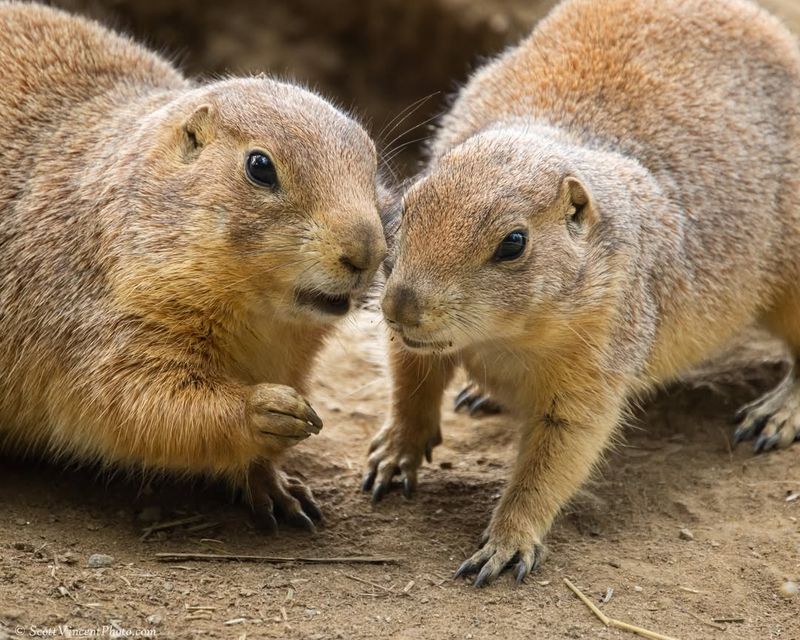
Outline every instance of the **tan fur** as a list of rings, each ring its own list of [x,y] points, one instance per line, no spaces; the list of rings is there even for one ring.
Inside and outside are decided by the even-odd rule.
[[[491,581],[517,553],[519,580],[540,561],[541,543],[555,516],[590,474],[636,395],[668,380],[712,354],[746,326],[761,320],[800,356],[800,53],[793,37],[775,18],[745,0],[566,0],[523,42],[478,71],[460,94],[434,142],[429,166],[405,194],[403,220],[383,301],[384,314],[395,333],[393,351],[404,341],[408,355],[393,355],[395,388],[391,418],[374,442],[365,485],[381,497],[394,475],[419,466],[425,445],[439,429],[417,398],[441,397],[442,381],[423,372],[464,364],[473,380],[505,406],[520,424],[520,450],[509,484],[493,515],[484,547],[462,566],[461,573],[479,572],[477,585]],[[752,406],[738,435],[751,437],[764,427],[757,449],[789,444],[800,432],[800,385],[792,374],[767,409]],[[515,261],[499,262],[492,257],[503,237],[520,228],[529,234],[525,253]]]
[[[280,452],[319,429],[312,411],[303,398],[314,357],[332,327],[331,316],[297,303],[294,293],[303,290],[354,297],[367,286],[386,249],[376,206],[376,160],[374,146],[360,126],[319,97],[301,88],[262,77],[193,84],[157,55],[92,22],[38,5],[0,3],[0,66],[4,75],[0,98],[0,436],[8,446],[45,449],[56,455],[120,466],[222,475],[240,484],[257,481],[266,495],[249,497],[263,504],[280,499],[284,510],[296,510],[309,493],[286,480],[271,463]],[[280,187],[275,191],[255,184],[244,173],[249,150],[267,151],[276,167]],[[360,264],[357,273],[339,260],[344,256]]]

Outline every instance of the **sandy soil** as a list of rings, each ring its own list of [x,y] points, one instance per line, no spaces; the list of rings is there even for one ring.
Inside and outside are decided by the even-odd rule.
[[[604,628],[563,585],[563,576],[575,581],[607,614],[681,639],[800,639],[800,598],[782,598],[780,588],[785,579],[800,580],[800,500],[787,500],[800,489],[800,447],[754,457],[746,446],[731,451],[729,420],[737,406],[772,385],[782,375],[774,348],[757,337],[748,338],[734,354],[646,402],[592,485],[558,521],[548,540],[550,554],[541,571],[517,588],[508,577],[481,591],[449,576],[473,549],[503,486],[514,452],[514,429],[502,415],[478,419],[444,412],[445,442],[422,472],[418,495],[409,501],[394,493],[374,509],[358,487],[369,437],[384,420],[387,392],[382,363],[382,331],[375,313],[364,311],[332,341],[318,369],[312,400],[326,423],[323,432],[293,453],[287,465],[306,478],[324,507],[326,523],[315,536],[285,529],[275,538],[261,536],[223,488],[165,480],[149,483],[31,461],[0,460],[0,638],[42,636],[59,624],[84,632],[116,628],[168,638],[618,638],[634,636]],[[402,0],[248,3],[62,0],[146,37],[150,43],[179,54],[189,72],[287,71],[357,107],[378,131],[399,109],[432,92],[441,92],[402,125],[409,129],[442,107],[445,95],[485,53],[495,51],[526,28],[553,1],[515,0]],[[237,563],[158,563],[155,553],[177,551],[325,557],[363,555],[397,558],[396,565],[264,565]],[[795,25],[800,25],[799,0],[770,0],[768,4]],[[142,537],[148,526],[194,516],[193,523]],[[98,553],[114,556],[110,568],[88,568],[89,556]],[[679,537],[683,527],[692,531],[692,541]],[[418,129],[395,143],[420,138]]]
[[[311,400],[327,421],[322,433],[297,450],[288,465],[308,479],[325,508],[326,523],[315,536],[285,529],[275,538],[261,536],[222,489],[165,482],[150,484],[10,460],[0,469],[0,622],[11,636],[61,624],[84,630],[115,624],[124,629],[154,629],[159,637],[278,638],[612,638],[625,634],[605,629],[563,585],[563,576],[575,581],[607,614],[681,639],[722,638],[800,639],[800,600],[781,597],[782,581],[800,578],[800,502],[786,499],[800,488],[800,447],[754,457],[746,446],[731,452],[728,421],[736,406],[779,378],[781,366],[768,364],[739,371],[729,362],[721,373],[704,374],[649,401],[626,432],[626,443],[611,454],[600,475],[557,524],[549,538],[549,556],[542,570],[517,588],[508,575],[484,591],[449,576],[474,547],[507,475],[514,448],[514,431],[502,416],[474,419],[447,411],[444,420],[445,442],[422,472],[418,495],[409,501],[394,493],[374,509],[358,487],[365,450],[371,433],[381,424],[387,399],[381,356],[382,330],[374,312],[361,312],[329,346],[320,367]],[[158,563],[158,552],[227,553],[324,557],[361,555],[398,558],[396,565],[262,565],[238,563]],[[189,525],[141,538],[148,525],[196,515],[211,528],[193,532]],[[111,568],[88,568],[90,554],[113,555]],[[681,528],[691,529],[693,541],[680,538]],[[610,588],[614,594],[606,604],[599,603]]]

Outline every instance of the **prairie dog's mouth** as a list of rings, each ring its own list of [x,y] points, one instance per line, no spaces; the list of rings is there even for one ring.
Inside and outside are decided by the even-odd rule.
[[[315,290],[303,289],[299,289],[295,291],[294,298],[297,304],[304,307],[309,307],[325,315],[340,316],[347,314],[350,309],[351,300],[349,294],[329,294]]]
[[[402,334],[401,339],[406,347],[412,350],[431,352],[440,352],[448,349],[453,346],[451,342],[423,341],[415,340],[403,335]]]

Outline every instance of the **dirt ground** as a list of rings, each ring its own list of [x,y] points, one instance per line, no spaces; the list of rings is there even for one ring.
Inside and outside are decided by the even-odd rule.
[[[314,536],[284,528],[277,537],[263,537],[223,488],[168,480],[149,482],[38,462],[0,459],[0,638],[63,636],[67,626],[77,633],[172,638],[634,638],[625,632],[607,629],[564,587],[568,576],[608,615],[680,639],[800,639],[800,597],[782,597],[783,581],[800,579],[800,446],[754,457],[747,445],[730,450],[731,417],[738,406],[776,383],[782,372],[779,352],[760,336],[750,333],[732,353],[645,403],[594,481],[557,522],[548,539],[549,555],[541,570],[518,588],[507,575],[483,591],[451,578],[453,570],[473,551],[510,470],[515,434],[503,415],[473,419],[450,410],[457,383],[446,397],[443,444],[422,471],[417,495],[409,501],[394,493],[374,508],[358,489],[369,437],[382,423],[388,402],[382,355],[383,331],[376,312],[365,310],[348,322],[327,349],[318,368],[311,401],[326,423],[322,433],[296,448],[286,466],[306,479],[324,508],[326,522]],[[401,108],[434,91],[441,93],[403,125],[409,129],[442,106],[443,97],[484,52],[496,51],[553,2],[449,0],[266,3],[260,20],[250,20],[243,2],[241,12],[209,2],[146,2],[65,0],[61,3],[104,17],[179,55],[191,72],[286,70],[361,108],[376,131]],[[371,556],[397,559],[394,564],[341,565],[157,562],[156,552],[220,553],[301,557]],[[800,27],[800,0],[772,0],[769,5]],[[362,14],[370,20],[368,33],[355,38],[351,21]],[[145,535],[148,527],[188,517],[191,523]],[[112,555],[111,567],[88,568],[91,554]],[[428,65],[431,46],[448,50]],[[686,527],[694,539],[680,537]]]
[[[611,601],[600,605],[607,614],[680,639],[732,638],[797,640],[800,636],[800,599],[780,596],[783,580],[800,578],[800,500],[786,501],[800,486],[800,447],[754,457],[746,445],[731,452],[729,419],[736,407],[781,376],[778,363],[738,369],[734,362],[669,390],[647,403],[592,485],[560,519],[549,538],[549,556],[541,571],[517,588],[508,575],[482,591],[449,576],[473,549],[508,474],[514,448],[513,431],[501,415],[475,419],[445,411],[445,442],[422,472],[418,495],[409,501],[394,493],[375,508],[358,488],[367,442],[383,418],[388,398],[381,356],[382,328],[375,312],[361,312],[325,351],[311,401],[327,422],[321,434],[299,447],[288,465],[307,479],[325,508],[325,524],[315,536],[285,529],[274,539],[255,532],[244,512],[221,489],[164,482],[150,484],[10,460],[0,469],[0,619],[10,636],[64,624],[80,630],[115,624],[125,630],[155,630],[159,637],[172,638],[595,638],[624,637],[624,632],[605,629],[561,582],[567,576],[597,602],[612,588]],[[229,553],[302,557],[369,556],[397,558],[396,565],[271,565],[236,563],[158,563],[158,552]],[[148,525],[199,515],[194,523],[141,538]],[[90,554],[110,554],[115,560],[110,568],[87,568]],[[760,351],[738,351],[736,356],[751,362]],[[694,540],[680,538],[682,527],[691,530]],[[194,533],[196,524],[212,526]]]

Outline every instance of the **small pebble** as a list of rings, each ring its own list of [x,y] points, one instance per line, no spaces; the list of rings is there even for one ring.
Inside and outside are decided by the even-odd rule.
[[[613,561],[609,561],[608,563],[611,567],[619,569],[620,567],[621,569],[621,564],[617,561],[615,560],[611,560]]]
[[[23,542],[16,542],[11,546],[16,550],[27,552],[34,552],[34,547],[32,544]]]
[[[65,553],[58,558],[60,562],[71,565],[78,563],[79,559],[79,555],[74,552],[69,551]]]
[[[690,541],[694,540],[694,535],[690,529],[686,528],[682,528],[679,532],[679,539]]]
[[[643,589],[641,586],[635,585],[633,588],[635,592],[639,592],[639,593],[643,591]]]
[[[158,614],[153,614],[146,617],[146,622],[153,626],[157,626],[161,625],[162,621],[162,617]]]
[[[25,526],[25,525],[29,524],[29,522],[23,518],[18,518],[16,519],[15,520],[15,524],[19,526]]]
[[[114,558],[112,556],[104,554],[92,554],[88,560],[88,566],[91,568],[101,568],[108,567],[112,566],[114,562]]]
[[[786,580],[782,585],[780,589],[780,593],[783,597],[790,598],[796,597],[800,593],[800,589],[796,582]]]

